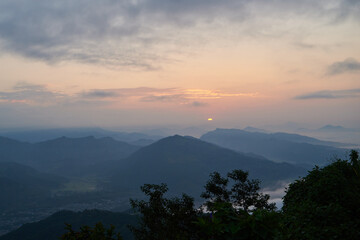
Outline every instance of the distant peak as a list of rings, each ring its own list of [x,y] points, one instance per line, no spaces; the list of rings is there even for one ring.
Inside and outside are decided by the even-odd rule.
[[[349,130],[349,129],[342,127],[344,126],[336,125],[338,126],[334,125],[326,125],[322,127],[317,130],[325,130],[334,131],[339,130],[337,131],[342,130]]]
[[[263,129],[253,127],[249,126],[247,126],[247,127],[242,130],[244,130],[250,132],[254,132],[267,133],[267,131]]]
[[[337,125],[326,125],[321,128],[345,128],[339,125],[335,126]]]

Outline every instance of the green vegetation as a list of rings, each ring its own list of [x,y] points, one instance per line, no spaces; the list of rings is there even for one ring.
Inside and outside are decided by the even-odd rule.
[[[260,180],[248,180],[248,173],[241,170],[234,170],[227,174],[227,178],[224,178],[217,172],[210,174],[210,179],[205,186],[205,192],[201,194],[201,198],[202,197],[209,200],[204,204],[207,208],[207,209],[213,211],[213,205],[217,203],[231,203],[234,209],[238,210],[239,209],[248,212],[254,211],[260,209],[275,210],[275,204],[269,204],[268,201],[270,196],[266,194],[259,193],[260,187]],[[229,180],[233,184],[230,190],[228,188]]]
[[[259,209],[254,210],[251,214],[242,209],[235,209],[232,204],[227,202],[223,203],[217,203],[213,205],[213,213],[209,215],[204,215],[198,218],[198,221],[194,223],[199,227],[199,239],[203,240],[210,239],[232,239],[237,240],[244,239],[254,239],[258,240],[267,239],[275,239],[280,232],[280,213],[271,210]]]
[[[199,228],[198,239],[273,239],[277,233],[279,226],[279,214],[275,210],[275,204],[268,203],[270,195],[259,193],[260,188],[260,184],[259,180],[248,180],[248,173],[241,170],[234,170],[227,174],[227,178],[222,177],[219,173],[215,172],[210,175],[210,179],[205,186],[205,191],[202,195],[203,198],[208,199],[204,204],[205,209],[212,212],[209,214],[202,214],[195,223]],[[228,189],[229,182],[232,183],[232,187]]]
[[[343,160],[338,160],[331,164],[323,168],[316,167],[305,177],[291,184],[284,198],[283,215],[284,232],[287,239],[360,239],[360,179],[358,175],[359,165],[358,153],[355,151],[351,151],[350,158],[350,162]]]
[[[131,200],[131,204],[134,210],[140,213],[139,226],[131,227],[132,232],[134,233],[135,239],[150,239],[154,240],[173,239],[178,240],[189,239],[267,239],[274,236],[278,227],[278,213],[274,212],[275,206],[268,203],[269,196],[257,192],[260,189],[258,180],[248,180],[248,173],[241,170],[235,170],[227,174],[228,178],[224,178],[217,172],[212,173],[205,187],[205,191],[201,196],[207,200],[201,208],[212,213],[206,213],[194,208],[194,199],[184,194],[181,198],[165,198],[164,195],[168,190],[166,184],[158,185],[146,184],[140,188],[148,198],[148,201],[143,200],[139,201],[135,200]],[[228,189],[229,182],[233,183],[232,187]]]
[[[189,239],[195,239],[196,233],[195,225],[193,223],[197,220],[198,211],[194,209],[194,199],[185,194],[180,198],[174,198],[168,199],[163,196],[169,190],[165,184],[157,185],[146,184],[140,188],[150,200],[146,201],[131,200],[131,204],[134,210],[140,213],[139,226],[131,226],[130,229],[134,233],[135,239],[152,240],[159,239],[170,239],[174,240]]]

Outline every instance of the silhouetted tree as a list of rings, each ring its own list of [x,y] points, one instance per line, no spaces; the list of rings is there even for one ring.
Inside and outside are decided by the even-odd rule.
[[[358,153],[351,150],[350,158],[350,162],[340,159],[327,166],[322,168],[316,167],[305,177],[296,181],[290,185],[284,198],[283,214],[284,234],[284,239],[360,239],[360,179],[355,170],[359,164]]]
[[[197,212],[194,208],[194,199],[184,193],[181,198],[174,198],[168,199],[163,196],[168,190],[166,184],[156,185],[150,184],[146,184],[141,187],[141,189],[148,198],[148,201],[142,200],[130,200],[131,205],[134,210],[140,214],[139,225],[137,226],[130,226],[130,229],[133,233],[136,239],[147,240],[164,240],[197,239],[194,227],[196,227],[193,223],[197,217]]]
[[[206,183],[205,188],[205,192],[201,193],[201,197],[209,200],[204,205],[210,210],[212,210],[212,206],[216,203],[230,203],[237,209],[241,209],[247,211],[245,212],[253,211],[257,209],[261,209],[274,210],[276,205],[268,202],[270,195],[259,193],[260,187],[260,180],[252,180],[248,179],[248,172],[244,171],[238,169],[228,173],[227,178],[221,177],[221,175],[217,172],[210,174],[210,180]],[[229,182],[233,184],[229,191],[228,187]]]
[[[205,206],[210,210],[211,210],[214,203],[218,203],[229,202],[230,200],[230,196],[231,192],[227,189],[227,187],[229,180],[226,178],[221,177],[220,173],[216,172],[214,172],[210,174],[210,180],[206,183],[205,188],[205,192],[201,193],[201,197],[205,199],[209,199],[210,200],[205,203]]]
[[[212,214],[204,214],[198,218],[196,224],[199,228],[199,239],[238,239],[257,239],[261,240],[270,239],[274,239],[280,230],[279,220],[281,215],[275,211],[275,204],[268,202],[269,195],[260,193],[260,180],[248,180],[248,172],[240,170],[234,170],[228,173],[226,178],[221,176],[218,172],[210,173],[210,179],[205,186],[205,191],[200,195],[207,200],[204,205]],[[229,190],[228,183],[233,184]]]

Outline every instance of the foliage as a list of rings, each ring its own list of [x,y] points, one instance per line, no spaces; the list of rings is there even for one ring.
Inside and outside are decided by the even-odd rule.
[[[305,177],[296,181],[290,185],[284,198],[283,214],[284,234],[284,239],[360,239],[360,179],[357,173],[359,164],[358,154],[353,150],[350,155],[350,162],[343,160],[338,160],[323,168],[316,167]]]
[[[233,207],[231,203],[218,202],[214,204],[214,213],[208,214],[200,217],[196,223],[199,227],[199,239],[220,239],[235,240],[248,239],[261,240],[274,239],[280,229],[279,221],[280,219],[280,213],[273,211],[269,211],[265,209],[260,209],[254,210],[251,214],[242,209],[238,210]]]
[[[130,200],[133,209],[140,214],[140,219],[139,226],[130,226],[131,231],[134,233],[135,238],[144,240],[148,239],[157,240],[155,239],[162,240],[170,239],[174,240],[181,239],[195,239],[196,232],[193,222],[196,220],[197,212],[194,208],[194,199],[185,194],[183,194],[181,198],[174,198],[168,199],[163,196],[168,190],[166,184],[157,185],[149,184],[145,184],[140,188],[149,199],[148,201],[142,200]]]
[[[220,173],[216,172],[210,174],[210,180],[206,183],[205,188],[206,191],[201,194],[201,197],[205,199],[212,199],[205,203],[205,206],[212,210],[213,203],[222,203],[229,202],[230,200],[230,196],[231,192],[227,189],[227,185],[229,181],[229,179],[221,177]]]
[[[100,222],[96,224],[94,228],[92,228],[88,226],[83,226],[81,227],[79,232],[75,232],[70,224],[66,224],[66,228],[67,232],[61,236],[60,240],[122,240],[122,238],[119,233],[115,235],[115,228],[116,227],[112,226],[108,229],[105,228],[102,223],[101,224]]]
[[[205,186],[205,191],[201,196],[208,200],[204,205],[211,213],[200,216],[195,224],[200,228],[199,233],[200,239],[273,239],[279,230],[279,213],[275,212],[275,204],[268,203],[269,195],[259,193],[260,187],[260,180],[248,180],[248,172],[240,170],[234,170],[228,173],[226,179],[217,172],[210,174],[210,179]],[[228,186],[229,182],[233,185],[229,188]]]
[[[210,180],[206,183],[205,188],[206,191],[201,194],[201,198],[202,197],[209,200],[204,204],[209,210],[213,210],[213,205],[216,203],[231,203],[234,208],[244,210],[245,212],[249,212],[254,211],[258,209],[275,210],[275,204],[271,203],[268,203],[270,196],[266,194],[259,193],[260,187],[260,181],[256,179],[257,180],[252,180],[248,179],[248,172],[237,169],[228,173],[226,178],[221,177],[221,175],[217,172],[210,174]],[[229,182],[233,184],[229,191],[228,184]]]
[[[268,202],[269,196],[258,193],[260,181],[256,180],[248,180],[248,173],[241,170],[234,170],[224,178],[217,172],[210,174],[210,179],[205,186],[205,191],[201,196],[208,200],[205,205],[212,211],[211,215],[197,211],[194,207],[194,199],[184,194],[181,198],[166,199],[164,196],[168,189],[165,184],[157,185],[146,184],[140,188],[148,198],[148,201],[142,200],[131,200],[131,204],[135,211],[140,212],[140,225],[137,227],[131,227],[136,239],[207,239],[211,238],[216,239],[268,239],[274,235],[278,229],[278,213],[272,211],[276,207]],[[232,188],[228,189],[228,183],[233,182]]]

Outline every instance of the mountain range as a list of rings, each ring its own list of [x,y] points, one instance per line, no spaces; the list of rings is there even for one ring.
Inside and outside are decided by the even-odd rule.
[[[54,139],[61,137],[74,138],[81,138],[89,136],[92,136],[96,138],[110,137],[116,140],[133,144],[147,142],[151,141],[151,143],[162,138],[164,136],[157,135],[153,135],[135,132],[125,132],[113,131],[105,130],[101,128],[55,128],[53,129],[45,129],[23,130],[4,130],[0,131],[0,135],[6,137],[16,140],[25,142],[34,143],[46,141]]]
[[[168,183],[169,189],[179,193],[184,192],[199,196],[211,172],[216,171],[225,174],[234,169],[240,169],[249,171],[251,178],[258,178],[263,181],[264,185],[268,186],[279,181],[289,181],[303,175],[306,171],[301,167],[285,163],[276,163],[261,157],[257,157],[241,153],[209,143],[200,140],[192,137],[184,137],[177,135],[165,138],[153,144],[142,148],[124,160],[118,167],[114,167],[115,171],[112,180],[115,185],[121,189],[127,189],[137,187],[146,183]]]
[[[19,208],[23,208],[25,206],[29,207],[35,205],[40,201],[53,198],[53,192],[61,187],[66,182],[66,178],[40,172],[30,167],[12,162],[0,162],[0,209],[1,211]]]
[[[38,143],[26,143],[2,137],[0,137],[0,161],[15,162],[30,166],[38,170],[65,176],[74,176],[87,175],[95,173],[99,173],[102,163],[110,161],[117,161],[130,155],[141,147],[118,141],[109,137],[99,138],[92,137],[72,138],[63,137]]]
[[[137,141],[146,141],[146,146],[142,147],[113,139],[112,137],[100,137],[88,136],[75,138],[61,137],[36,143],[29,143],[0,136],[0,210],[7,211],[21,211],[26,210],[31,212],[37,209],[46,208],[55,210],[70,204],[87,204],[101,202],[115,202],[114,207],[124,208],[129,205],[127,199],[139,196],[139,187],[146,183],[167,183],[169,187],[169,194],[180,194],[184,192],[193,196],[199,201],[199,197],[211,172],[217,171],[224,175],[235,168],[249,171],[250,177],[260,179],[263,187],[276,187],[277,183],[282,183],[291,181],[305,175],[307,170],[317,164],[326,164],[334,154],[341,158],[346,150],[334,147],[337,143],[324,141],[296,134],[257,132],[255,128],[248,131],[234,129],[217,129],[203,135],[200,139],[192,137],[175,135],[157,140],[138,139]],[[0,222],[12,222],[8,215],[0,216]],[[17,217],[15,222],[26,223],[21,218]]]
[[[252,132],[236,129],[217,129],[203,135],[200,139],[226,148],[241,152],[258,154],[276,162],[286,162],[296,164],[307,164],[310,166],[317,164],[322,165],[326,164],[338,157],[343,158],[346,154],[346,150],[330,146],[328,145],[336,145],[336,143],[323,141],[317,139],[295,134],[279,133],[270,133]]]

